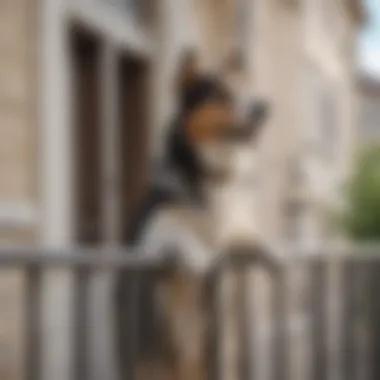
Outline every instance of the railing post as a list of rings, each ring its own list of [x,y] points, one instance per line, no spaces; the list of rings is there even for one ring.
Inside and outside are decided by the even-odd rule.
[[[123,269],[116,273],[117,278],[116,285],[117,297],[115,321],[117,330],[116,331],[117,355],[116,359],[120,378],[123,379],[133,380],[136,375],[139,345],[140,332],[139,321],[140,299],[141,283],[146,278],[145,274],[136,269],[134,271]],[[143,318],[147,316],[140,316]]]
[[[357,284],[357,268],[355,268],[358,264],[347,259],[342,265],[342,292],[341,296],[343,305],[342,309],[341,328],[341,352],[342,378],[346,380],[355,380],[357,372],[358,348],[358,342],[356,339],[357,321],[356,314],[358,301],[356,296]]]
[[[223,267],[217,266],[210,274],[207,283],[207,288],[206,288],[208,304],[209,304],[210,322],[208,332],[208,346],[210,350],[209,373],[208,380],[222,380],[222,367],[221,363],[222,355],[222,344],[224,336],[222,326],[222,313],[223,309],[221,299],[221,281],[223,273]]]
[[[374,378],[372,374],[373,370],[372,365],[372,361],[373,357],[372,352],[372,323],[377,323],[373,319],[372,296],[373,298],[372,289],[372,284],[373,264],[372,260],[366,260],[362,265],[362,280],[360,292],[361,308],[363,328],[363,348],[362,357],[363,361],[362,366],[363,378],[367,380],[371,380]]]
[[[133,380],[136,378],[137,365],[139,348],[139,308],[139,298],[141,283],[144,279],[144,274],[139,272],[130,273],[131,279],[130,286],[128,292],[129,292],[128,309],[129,309],[127,322],[129,325],[127,326],[128,330],[129,341],[128,346],[128,353],[129,357],[127,360],[128,364],[128,368],[127,370],[129,375],[128,379]]]
[[[252,354],[251,345],[251,322],[248,317],[249,313],[248,305],[249,285],[249,271],[243,266],[238,273],[238,284],[237,289],[239,300],[238,322],[239,330],[239,380],[249,380],[252,378],[251,369],[251,352]]]
[[[273,279],[274,292],[273,297],[274,327],[274,365],[273,380],[287,380],[289,377],[289,369],[288,365],[289,355],[288,348],[289,350],[288,338],[289,328],[287,310],[287,303],[288,291],[286,277],[286,268],[285,265],[282,269],[272,275]]]
[[[311,295],[310,299],[311,303],[311,311],[312,329],[311,333],[312,337],[311,376],[312,380],[320,380],[327,379],[328,370],[327,351],[327,343],[326,324],[327,320],[326,315],[326,286],[327,282],[326,269],[326,263],[320,259],[315,259],[317,260],[310,265],[311,273]]]
[[[379,359],[380,351],[380,302],[379,298],[380,290],[380,264],[376,261],[372,262],[372,267],[370,271],[370,313],[370,336],[371,341],[370,354],[371,358],[370,363],[371,379],[376,380],[380,379],[380,363]]]
[[[89,345],[88,334],[89,328],[88,324],[89,320],[88,315],[89,307],[88,296],[89,272],[88,268],[79,267],[74,273],[74,311],[74,337],[73,341],[74,345],[73,353],[74,367],[74,380],[90,380],[89,356],[88,343]]]
[[[41,278],[41,268],[38,266],[33,266],[31,267],[26,267],[25,300],[26,304],[25,317],[26,332],[25,347],[25,354],[26,364],[25,369],[26,377],[30,380],[40,380],[41,378],[41,330],[40,326],[42,322],[41,317],[41,310],[42,306],[41,301],[42,297]]]

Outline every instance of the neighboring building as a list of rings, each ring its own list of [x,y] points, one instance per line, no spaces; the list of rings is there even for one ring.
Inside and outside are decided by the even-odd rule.
[[[359,95],[359,112],[357,134],[359,145],[366,144],[380,143],[380,79],[363,73],[359,75],[357,84]]]

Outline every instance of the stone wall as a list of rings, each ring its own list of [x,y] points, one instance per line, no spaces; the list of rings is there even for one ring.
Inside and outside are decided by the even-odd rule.
[[[1,0],[0,5],[0,131],[1,135],[0,142],[0,202],[20,202],[31,201],[35,195],[35,147],[36,133],[35,126],[36,104],[35,73],[36,67],[34,58],[36,49],[35,39],[36,33],[36,26],[34,22],[34,14],[38,11],[33,0]]]
[[[36,172],[35,168],[36,156],[35,144],[36,140],[36,105],[35,72],[36,32],[35,15],[37,11],[35,0],[0,0],[0,7],[0,245],[12,243],[27,244],[33,241],[35,237],[35,232],[31,226],[21,225],[25,216],[19,215],[20,226],[17,219],[12,221],[12,226],[8,224],[8,215],[15,206],[22,204],[33,204],[36,196]],[[23,309],[23,276],[18,271],[0,270],[0,379],[5,380],[18,380],[23,378],[22,353],[23,319],[25,315]]]

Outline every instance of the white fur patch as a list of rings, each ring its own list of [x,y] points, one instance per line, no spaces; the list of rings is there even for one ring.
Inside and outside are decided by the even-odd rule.
[[[199,227],[196,224],[196,220],[190,210],[187,216],[183,210],[177,210],[170,209],[159,212],[147,226],[141,242],[143,252],[148,255],[154,257],[168,250],[176,252],[182,260],[190,269],[196,273],[202,273],[206,272],[215,254],[212,246],[208,245],[207,243],[197,231]]]

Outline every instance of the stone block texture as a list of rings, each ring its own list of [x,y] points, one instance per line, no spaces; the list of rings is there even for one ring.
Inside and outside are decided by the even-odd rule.
[[[35,194],[35,174],[36,106],[37,91],[35,87],[36,73],[36,27],[35,18],[38,8],[34,0],[0,0],[0,7],[0,202],[13,202],[31,200]]]
[[[35,87],[36,73],[35,55],[36,51],[36,15],[38,8],[35,0],[0,0],[0,205],[12,203],[35,202],[35,189],[36,173],[35,169],[36,157],[35,143],[36,139],[36,104],[37,92]],[[19,271],[7,269],[0,269],[0,380],[20,380],[24,378],[23,337],[23,320],[25,316],[24,308],[23,274]],[[12,243],[27,244],[34,240],[34,233],[26,229],[19,230],[0,224],[0,245]]]

